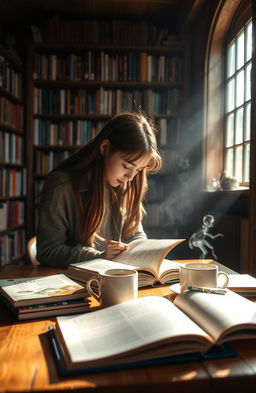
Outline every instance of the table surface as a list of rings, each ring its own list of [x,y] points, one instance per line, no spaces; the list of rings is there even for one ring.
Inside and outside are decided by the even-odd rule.
[[[57,391],[68,391],[83,392],[92,387],[94,392],[122,392],[127,393],[131,391],[153,393],[163,390],[175,392],[197,393],[204,392],[226,392],[233,388],[233,392],[256,392],[256,340],[235,341],[231,346],[239,352],[238,357],[203,361],[195,361],[170,365],[146,367],[129,370],[125,370],[83,375],[78,377],[64,378],[59,376],[56,367],[47,334],[49,325],[55,325],[55,318],[51,318],[24,322],[16,322],[11,313],[0,303],[0,392],[19,392],[38,391],[42,392]],[[55,274],[61,271],[60,269],[37,266],[10,266],[3,267],[0,271],[0,278],[30,277]],[[143,289],[139,290],[139,296],[162,296],[171,297],[175,296],[167,286]],[[227,270],[221,264],[222,270]]]

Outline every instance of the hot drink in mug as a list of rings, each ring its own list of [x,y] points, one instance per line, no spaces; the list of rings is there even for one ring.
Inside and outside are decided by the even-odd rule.
[[[218,271],[218,266],[214,264],[208,263],[210,264],[204,263],[188,263],[180,266],[180,290],[184,291],[188,289],[188,286],[192,286],[214,288],[225,288],[228,284],[229,280],[227,274],[221,271]]]
[[[87,289],[90,295],[94,297],[101,305],[103,307],[111,306],[117,304],[122,303],[126,301],[136,299],[138,295],[138,273],[136,270],[126,269],[110,269],[105,271],[101,272],[96,276],[92,277],[87,283]],[[98,288],[99,294],[95,292],[92,286],[93,282]]]

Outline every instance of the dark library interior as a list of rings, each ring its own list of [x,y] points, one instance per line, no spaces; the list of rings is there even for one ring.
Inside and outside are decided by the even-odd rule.
[[[239,272],[256,275],[256,161],[255,112],[255,50],[251,47],[255,37],[256,4],[252,0],[82,0],[0,0],[0,265],[28,263],[27,243],[36,233],[38,199],[48,172],[93,137],[116,112],[141,110],[154,119],[158,130],[158,144],[165,163],[159,173],[149,177],[149,189],[145,202],[146,215],[143,224],[149,238],[186,238],[185,242],[171,254],[171,259],[188,259],[199,258],[200,250],[189,248],[189,238],[202,224],[204,215],[214,216],[214,224],[210,231],[212,235],[220,233],[224,236],[209,240],[214,246],[218,261]]]

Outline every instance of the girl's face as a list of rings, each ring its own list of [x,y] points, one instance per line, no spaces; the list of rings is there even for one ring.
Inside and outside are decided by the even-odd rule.
[[[105,179],[109,185],[113,187],[117,187],[127,182],[132,180],[137,173],[146,167],[151,157],[150,153],[134,161],[128,161],[127,157],[124,158],[123,154],[119,152],[114,153],[110,153],[106,145],[102,152],[105,157],[105,170],[104,168]]]

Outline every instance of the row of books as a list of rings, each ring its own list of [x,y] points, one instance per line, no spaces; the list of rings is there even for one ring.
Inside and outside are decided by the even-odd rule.
[[[25,255],[25,249],[26,245],[25,232],[22,228],[21,230],[17,230],[8,232],[8,234],[0,236],[0,266],[3,266],[8,264],[14,260]]]
[[[80,120],[68,121],[52,121],[41,119],[34,119],[34,145],[82,145],[84,144],[96,136],[103,126],[105,124],[102,122],[95,122],[88,120],[84,121]]]
[[[0,168],[0,198],[8,197],[12,197],[26,195],[26,168],[21,169],[11,168]]]
[[[56,121],[40,119],[34,119],[34,145],[48,145],[52,146],[73,145],[82,145],[86,143],[91,139],[94,138],[103,127],[106,122],[97,122],[89,120],[80,120],[66,121],[56,120]],[[158,142],[160,146],[170,145],[174,146],[177,145],[179,132],[178,133],[179,125],[179,119],[177,118],[165,119],[167,118],[162,118],[157,121],[157,126],[159,131],[158,138]]]
[[[140,107],[146,112],[152,114],[172,114],[176,115],[179,111],[180,105],[180,91],[178,88],[168,89],[161,91],[149,89],[141,90],[122,90],[118,89],[114,90],[101,88],[94,92],[90,92],[84,89],[46,89],[34,88],[34,114],[73,114],[77,115],[88,114],[109,114],[118,113],[124,110],[133,111]]]
[[[68,44],[73,43],[89,44],[140,45],[170,45],[170,43],[177,43],[177,37],[161,24],[160,26],[156,24],[143,20],[128,20],[116,19],[102,20],[98,19],[82,20],[61,20],[57,15],[47,21],[49,22],[36,26],[32,26],[32,32],[36,43],[62,43],[64,42]]]
[[[23,92],[22,85],[22,78],[21,73],[16,71],[10,63],[2,56],[0,56],[0,86],[14,96],[19,99],[22,99],[23,94],[21,93]]]
[[[35,153],[34,160],[35,158],[34,167],[34,173],[37,175],[46,175],[50,171],[56,167],[58,165],[65,159],[69,157],[74,151],[64,150],[62,151],[36,151]]]
[[[88,51],[83,55],[72,54],[64,56],[58,56],[55,54],[48,55],[44,54],[36,54],[34,62],[34,79],[45,80],[87,80],[110,81],[137,81],[160,82],[180,82],[181,76],[180,56],[176,56],[154,55],[143,52],[139,53],[128,52],[128,53],[113,54],[109,53]]]
[[[13,133],[11,133],[0,131],[0,162],[17,164],[21,164],[23,161],[23,138],[20,136]]]
[[[10,101],[4,97],[0,97],[0,120],[1,122],[6,124],[17,129],[18,130],[22,130],[23,128],[23,108],[20,104],[16,104]]]
[[[26,320],[54,316],[58,315],[79,314],[90,311],[89,305],[87,297],[88,293],[84,287],[62,274],[57,274],[44,277],[39,277],[4,279],[0,280],[0,298],[15,316],[17,320]]]
[[[0,202],[0,231],[6,230],[8,228],[12,228],[19,225],[23,225],[25,221],[25,205],[24,201],[17,200],[17,201],[13,200],[9,200],[5,202]]]

